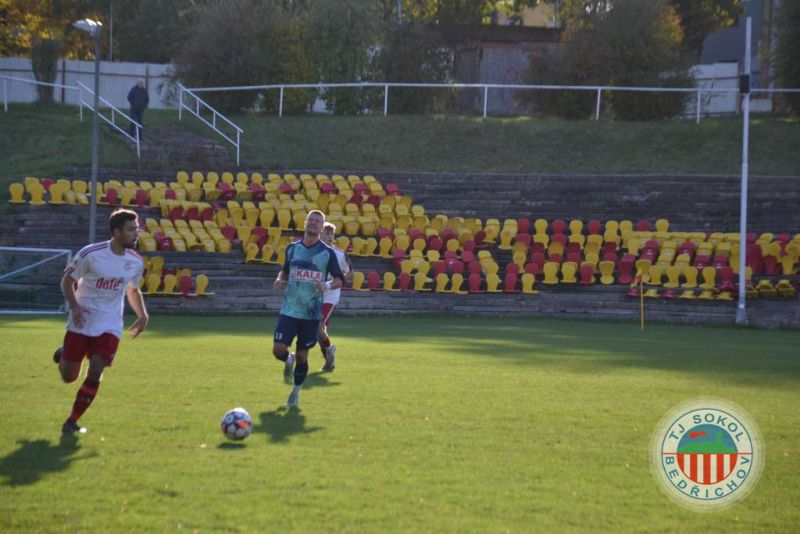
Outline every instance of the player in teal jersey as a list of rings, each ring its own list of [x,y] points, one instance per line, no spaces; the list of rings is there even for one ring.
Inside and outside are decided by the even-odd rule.
[[[289,245],[286,250],[286,258],[282,269],[275,281],[274,286],[277,291],[284,291],[284,296],[277,326],[274,334],[273,353],[276,358],[285,362],[284,376],[288,383],[293,380],[294,386],[287,403],[290,407],[297,406],[300,390],[308,372],[308,352],[317,342],[318,331],[322,313],[323,292],[327,289],[336,289],[342,286],[344,277],[333,249],[319,239],[325,220],[324,213],[313,209],[307,216],[305,223],[305,231],[303,239]],[[290,348],[296,336],[297,340],[294,354],[290,354]],[[326,282],[330,273],[332,280]]]

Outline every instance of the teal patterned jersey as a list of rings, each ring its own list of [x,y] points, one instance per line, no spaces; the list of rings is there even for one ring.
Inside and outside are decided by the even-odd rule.
[[[287,316],[299,319],[320,320],[323,298],[323,294],[317,290],[316,283],[327,281],[329,273],[334,278],[344,279],[333,249],[320,240],[309,248],[302,240],[291,244],[286,248],[286,258],[283,268],[284,276],[288,280],[280,313]]]

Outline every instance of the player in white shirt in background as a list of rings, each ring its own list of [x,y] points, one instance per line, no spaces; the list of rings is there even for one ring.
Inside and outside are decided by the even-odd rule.
[[[112,239],[87,246],[80,250],[67,268],[61,281],[61,288],[69,309],[69,314],[63,346],[55,352],[53,359],[57,363],[64,383],[73,383],[80,375],[83,359],[88,358],[89,364],[85,380],[78,391],[70,414],[62,427],[63,434],[87,431],[76,423],[95,398],[105,368],[112,365],[123,327],[124,297],[126,297],[137,318],[128,330],[135,339],[146,327],[149,319],[142,294],[139,288],[143,276],[144,262],[141,256],[133,250],[137,243],[138,215],[132,210],[118,209],[108,218]]]
[[[320,323],[318,338],[320,348],[325,359],[325,363],[321,370],[324,372],[332,372],[335,367],[335,356],[336,346],[332,343],[328,334],[327,328],[334,310],[340,299],[341,289],[333,289],[324,291],[323,300],[322,319]],[[350,264],[345,252],[336,247],[334,240],[336,229],[335,225],[329,222],[325,222],[320,237],[322,241],[333,248],[336,254],[339,265],[342,272],[345,276],[345,282],[349,284],[352,283],[352,274]]]

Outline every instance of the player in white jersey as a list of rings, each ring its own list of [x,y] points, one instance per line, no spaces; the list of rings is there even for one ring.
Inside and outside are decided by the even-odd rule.
[[[141,256],[133,250],[137,241],[137,215],[134,211],[119,209],[112,213],[109,220],[111,240],[86,246],[77,253],[63,275],[60,286],[70,310],[63,345],[54,355],[64,382],[71,383],[78,379],[84,357],[90,360],[85,380],[78,391],[70,415],[62,426],[62,433],[69,434],[87,431],[76,423],[95,398],[105,368],[112,365],[123,327],[124,296],[138,318],[128,329],[134,338],[146,328],[149,319],[140,287],[145,264]]]
[[[341,289],[336,289],[326,290],[323,295],[323,307],[318,336],[320,348],[325,359],[325,363],[321,370],[324,372],[332,372],[335,367],[335,356],[336,346],[332,343],[328,334],[327,329],[333,312],[340,299],[341,293]],[[334,224],[329,222],[325,222],[319,238],[334,249],[340,268],[345,277],[347,283],[352,283],[352,274],[349,261],[346,254],[335,246],[334,240],[336,228]]]

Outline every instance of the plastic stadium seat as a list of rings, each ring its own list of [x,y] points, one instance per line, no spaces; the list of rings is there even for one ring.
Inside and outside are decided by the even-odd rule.
[[[664,284],[665,289],[673,289],[677,288],[681,286],[680,279],[682,270],[681,267],[672,265],[666,268],[665,271],[668,280]]]
[[[450,281],[448,276],[445,272],[441,272],[436,274],[435,279],[435,287],[434,291],[437,293],[442,293],[447,291],[446,287]]]
[[[520,291],[517,287],[519,275],[515,272],[507,272],[504,277],[504,281],[503,283],[504,287],[503,291],[506,293],[519,293]]]
[[[470,273],[468,277],[468,281],[469,293],[483,293],[483,290],[481,288],[482,279],[480,274],[474,273]]]
[[[565,262],[561,267],[562,283],[573,284],[578,282],[576,276],[578,268],[577,263],[573,262]]]
[[[522,293],[529,294],[534,294],[538,292],[534,290],[535,278],[533,274],[527,273],[523,273],[520,279],[521,283],[521,289]]]
[[[376,271],[370,271],[367,275],[367,289],[371,291],[383,291],[380,285],[381,281],[381,275]]]
[[[549,285],[555,285],[559,283],[558,276],[559,267],[559,263],[550,261],[547,261],[543,266],[543,271],[544,278],[543,283]]]
[[[386,271],[383,276],[383,291],[398,291],[398,288],[395,288],[396,277],[395,273],[390,271]]]
[[[683,269],[683,273],[685,281],[681,286],[686,289],[692,289],[697,288],[698,268],[694,266],[688,266]]]
[[[486,275],[486,292],[491,293],[499,293],[503,291],[499,288],[500,282],[500,277],[495,273],[491,273]]]
[[[465,280],[463,274],[459,273],[454,273],[451,278],[451,287],[450,292],[457,294],[464,294],[468,292],[462,288]]]
[[[580,274],[580,278],[579,283],[582,285],[593,285],[595,282],[595,268],[594,264],[585,262],[581,264],[579,272]],[[612,267],[613,270],[613,264]],[[612,279],[613,282],[613,276]]]

